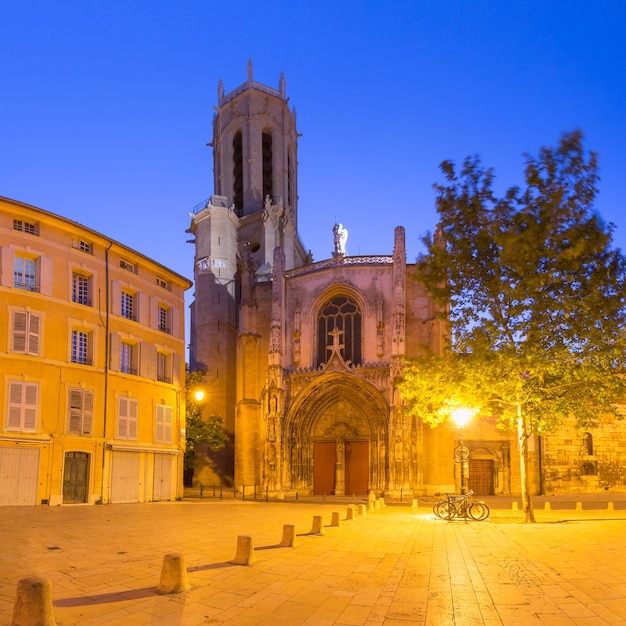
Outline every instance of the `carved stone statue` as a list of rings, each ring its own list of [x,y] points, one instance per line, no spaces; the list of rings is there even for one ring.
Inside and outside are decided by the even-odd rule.
[[[347,255],[346,244],[348,236],[348,230],[344,228],[342,224],[335,224],[333,228],[334,239],[335,253],[343,256]]]

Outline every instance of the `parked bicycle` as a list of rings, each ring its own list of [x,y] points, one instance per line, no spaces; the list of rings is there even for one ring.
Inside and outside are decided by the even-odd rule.
[[[455,494],[451,493],[437,494],[446,496],[446,500],[439,500],[433,507],[433,511],[437,517],[447,520],[458,519],[471,519],[477,521],[481,521],[488,518],[490,512],[489,508],[484,502],[475,502],[473,499],[473,492],[471,490],[464,494]]]

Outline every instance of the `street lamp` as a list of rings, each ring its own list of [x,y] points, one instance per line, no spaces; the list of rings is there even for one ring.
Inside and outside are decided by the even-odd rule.
[[[205,395],[205,393],[203,389],[197,389],[193,392],[193,396],[196,402],[200,402],[204,399]]]
[[[456,424],[460,431],[459,439],[459,443],[454,452],[455,463],[460,463],[460,491],[463,496],[468,490],[469,458],[469,452],[468,448],[464,446],[463,437],[463,431],[464,427],[472,417],[475,411],[465,407],[458,407],[451,412],[451,418]]]

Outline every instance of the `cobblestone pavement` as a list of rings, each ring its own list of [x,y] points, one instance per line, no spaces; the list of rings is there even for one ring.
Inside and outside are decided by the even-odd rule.
[[[366,625],[407,626],[411,624],[450,625],[619,625],[626,626],[626,560],[624,556],[626,512],[615,505],[615,510],[537,511],[538,524],[521,524],[514,511],[496,510],[486,522],[446,522],[435,518],[427,504],[389,506],[346,521],[346,501],[288,503],[206,499],[166,503],[93,506],[9,507],[0,508],[0,624],[11,624],[18,580],[34,574],[51,579],[55,619],[58,625],[168,625],[295,626]],[[175,595],[157,595],[155,588],[159,582],[164,553],[179,552],[185,555],[191,591]],[[258,561],[250,566],[232,565],[239,535],[251,535]],[[298,546],[279,547],[284,524],[295,524]],[[314,516],[322,515],[324,535],[309,535]],[[340,512],[341,527],[329,527],[334,511]]]

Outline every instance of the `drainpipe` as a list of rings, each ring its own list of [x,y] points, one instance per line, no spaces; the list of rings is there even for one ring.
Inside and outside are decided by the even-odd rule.
[[[104,492],[105,482],[106,437],[107,431],[108,399],[109,366],[110,354],[110,335],[109,331],[110,311],[110,292],[109,269],[109,251],[114,242],[109,242],[109,244],[105,249],[105,346],[104,381],[104,404],[103,427],[103,449],[101,475],[101,502],[105,503],[105,496]]]

